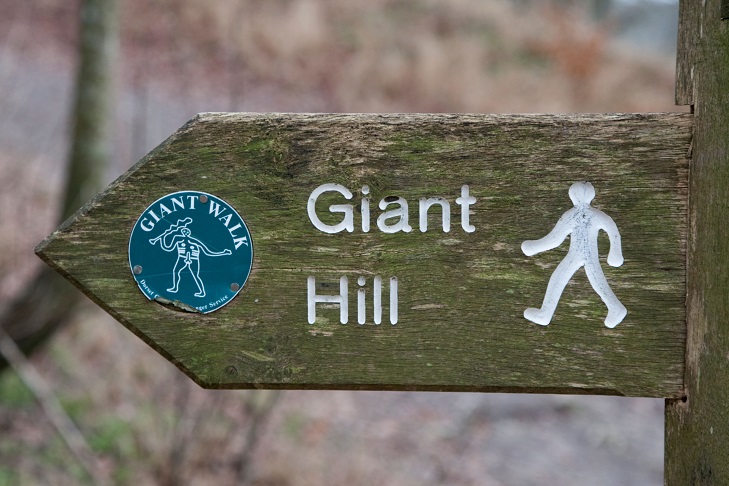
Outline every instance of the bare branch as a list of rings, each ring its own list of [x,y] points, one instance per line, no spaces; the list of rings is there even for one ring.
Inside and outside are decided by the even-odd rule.
[[[49,385],[36,370],[34,366],[26,358],[13,339],[0,326],[0,354],[6,360],[28,388],[34,395],[49,420],[68,447],[79,463],[96,484],[101,485],[110,484],[106,478],[100,473],[95,456],[81,432],[62,407]]]

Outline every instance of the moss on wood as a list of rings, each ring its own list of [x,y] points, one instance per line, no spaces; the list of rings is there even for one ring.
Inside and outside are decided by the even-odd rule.
[[[123,323],[204,386],[216,388],[262,387],[562,392],[674,397],[683,394],[685,337],[685,256],[687,161],[692,115],[302,115],[204,114],[194,119],[38,247],[41,255]],[[254,271],[234,302],[209,315],[191,315],[148,301],[137,288],[128,268],[127,245],[133,223],[151,201],[179,190],[200,190],[220,196],[236,208],[248,224],[255,247]],[[621,268],[604,267],[608,280],[630,314],[615,330],[602,325],[607,310],[580,271],[566,289],[551,325],[543,328],[523,319],[524,308],[541,304],[548,279],[569,245],[528,259],[520,250],[521,241],[543,237],[571,205],[567,191],[573,181],[592,181],[598,194],[593,204],[613,217],[621,231],[626,262]],[[316,230],[307,217],[306,204],[311,191],[326,182],[344,184],[360,200],[362,185],[370,186],[372,230],[364,234],[360,228],[361,213],[356,211],[354,233],[326,234]],[[399,324],[356,325],[356,276],[367,276],[367,293],[371,295],[373,275],[399,278]],[[350,278],[350,321],[341,326],[338,308],[319,306],[317,323],[307,324],[306,277],[315,275],[320,293],[337,293],[339,276]],[[409,202],[412,233],[383,234],[376,229],[377,202],[387,196],[401,196]],[[445,235],[440,229],[440,211],[433,208],[427,233],[418,230],[418,198],[443,196],[451,203],[452,229]],[[456,200],[464,183],[477,200],[470,218],[477,231],[464,233]],[[599,242],[604,259],[607,252],[607,238]],[[328,198],[321,206],[344,201]]]

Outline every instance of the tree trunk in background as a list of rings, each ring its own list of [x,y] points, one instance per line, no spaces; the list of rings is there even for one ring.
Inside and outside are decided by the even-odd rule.
[[[112,67],[117,49],[117,23],[116,0],[82,0],[79,9],[79,61],[75,89],[75,99],[72,116],[73,128],[67,180],[63,195],[60,221],[65,220],[100,190],[103,177],[109,158],[109,146],[107,132],[110,116]],[[34,349],[70,318],[80,298],[80,293],[45,265],[39,273],[7,308],[0,314],[0,325],[18,344],[27,353]],[[0,371],[8,364],[0,359]]]

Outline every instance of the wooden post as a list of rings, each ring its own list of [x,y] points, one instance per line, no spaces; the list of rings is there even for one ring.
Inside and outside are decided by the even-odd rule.
[[[729,253],[726,248],[729,237],[729,135],[729,22],[722,20],[722,2],[718,0],[691,0],[681,2],[677,72],[677,103],[691,105],[695,116],[695,131],[693,139],[690,178],[687,289],[687,313],[688,329],[685,382],[686,396],[682,399],[668,399],[666,403],[666,433],[665,484],[670,485],[729,485]]]

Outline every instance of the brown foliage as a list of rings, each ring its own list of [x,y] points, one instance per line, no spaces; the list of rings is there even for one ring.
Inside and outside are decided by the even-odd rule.
[[[117,80],[118,100],[116,154],[140,153],[133,131],[184,123],[168,113],[169,107],[206,110],[213,106],[256,111],[482,112],[673,111],[673,60],[626,52],[614,43],[609,24],[595,26],[584,14],[550,6],[517,9],[517,2],[472,0],[371,0],[364,2],[328,0],[131,0],[122,2],[122,53]],[[251,392],[207,392],[192,386],[180,372],[107,317],[88,311],[55,339],[49,351],[33,357],[118,484],[194,483],[231,484],[244,478],[254,484],[476,484],[511,477],[539,465],[534,456],[523,456],[523,450],[541,430],[561,431],[563,408],[526,415],[539,424],[520,438],[526,444],[517,451],[501,447],[522,421],[493,418],[482,397],[454,394],[447,398],[412,394],[285,393],[267,429],[252,426],[267,415],[255,405],[262,395]],[[51,230],[66,147],[37,133],[65,133],[65,112],[50,110],[48,100],[62,93],[58,87],[39,93],[23,76],[37,64],[49,69],[36,76],[60,80],[71,70],[75,42],[76,0],[0,0],[0,112],[7,114],[0,123],[0,217],[4,229],[0,245],[0,299],[17,293],[37,265],[30,249]],[[0,384],[0,483],[9,470],[10,482],[77,484],[70,458],[54,443],[53,431],[6,377]],[[540,484],[566,484],[569,478],[557,474],[579,466],[580,447],[626,456],[631,444],[642,444],[645,419],[629,427],[607,420],[576,436],[572,449],[557,437],[547,444],[558,451],[530,477]],[[130,157],[122,158],[117,174],[133,163]],[[646,419],[654,409],[632,405]],[[21,138],[7,135],[29,125]],[[133,124],[124,118],[129,111],[136,112]],[[592,474],[581,484],[597,482]]]

